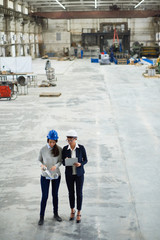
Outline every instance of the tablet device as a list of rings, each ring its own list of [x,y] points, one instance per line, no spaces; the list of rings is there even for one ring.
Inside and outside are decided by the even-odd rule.
[[[78,162],[78,158],[66,158],[65,161],[65,166],[73,166],[74,163]]]

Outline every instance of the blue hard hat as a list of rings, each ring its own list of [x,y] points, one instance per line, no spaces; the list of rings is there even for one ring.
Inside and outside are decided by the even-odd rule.
[[[58,133],[54,130],[50,130],[47,136],[48,139],[54,140],[58,140]]]

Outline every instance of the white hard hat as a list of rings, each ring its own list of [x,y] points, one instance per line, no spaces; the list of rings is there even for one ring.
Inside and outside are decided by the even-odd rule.
[[[74,130],[69,130],[66,135],[68,137],[76,137],[77,139],[78,136],[76,131]]]

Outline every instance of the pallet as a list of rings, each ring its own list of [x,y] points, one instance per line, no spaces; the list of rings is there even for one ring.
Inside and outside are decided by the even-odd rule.
[[[127,65],[127,59],[124,58],[116,60],[118,61],[117,64],[120,65],[120,64]]]
[[[141,74],[146,78],[160,78],[160,74],[157,74],[153,76],[147,76],[149,75],[145,73]]]
[[[42,93],[38,96],[41,97],[58,97],[62,94],[58,92],[56,92],[58,93],[54,92],[55,93],[51,92],[46,92]]]

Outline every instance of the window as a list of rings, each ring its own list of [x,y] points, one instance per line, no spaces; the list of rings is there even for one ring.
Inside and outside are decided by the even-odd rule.
[[[28,14],[28,8],[25,7],[25,12],[23,13]]]
[[[13,10],[13,1],[11,1],[9,0],[8,3],[8,8],[12,8]]]
[[[3,0],[0,0],[0,5],[3,5]]]
[[[17,9],[20,13],[22,10],[22,5],[18,4],[18,9]]]
[[[61,41],[61,33],[56,33],[56,39],[57,41]]]

